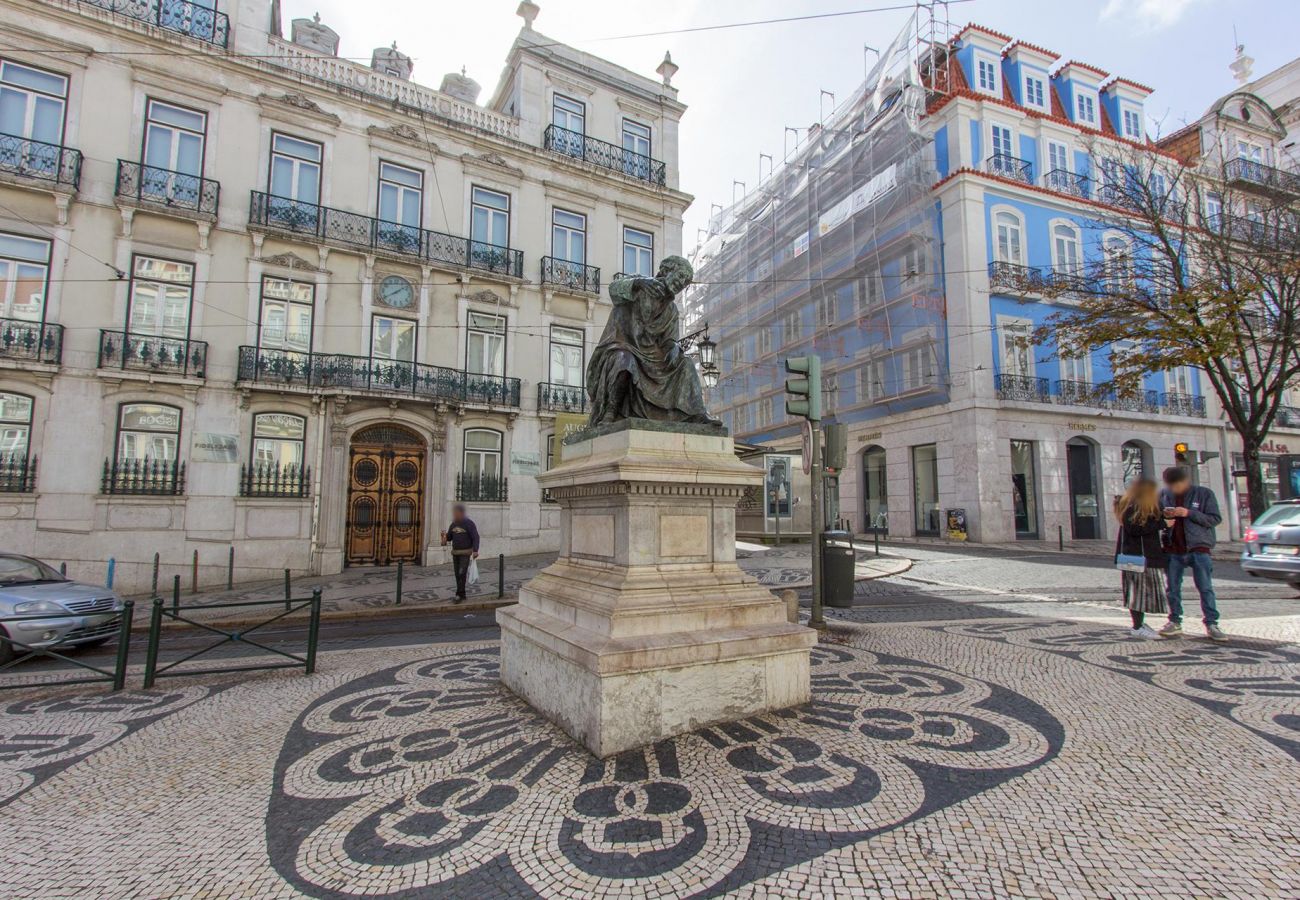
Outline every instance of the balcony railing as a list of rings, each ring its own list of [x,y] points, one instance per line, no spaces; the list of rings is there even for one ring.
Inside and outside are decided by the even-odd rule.
[[[58,365],[61,360],[64,330],[62,325],[14,319],[0,319],[0,358],[32,361],[50,365]]]
[[[113,331],[101,330],[98,361],[99,369],[115,368],[175,374],[202,379],[206,377],[206,359],[208,344],[203,341]]]
[[[538,409],[544,411],[585,413],[587,405],[587,395],[585,387],[551,383],[538,383]]]
[[[1300,174],[1292,173],[1258,162],[1246,159],[1239,158],[1230,160],[1224,165],[1224,176],[1227,181],[1241,183],[1263,189],[1269,192],[1300,196]]]
[[[1028,184],[1032,184],[1032,168],[1030,162],[1019,158],[1004,154],[994,154],[987,159],[985,165],[985,172]]]
[[[32,179],[49,182],[76,190],[79,186],[82,163],[82,155],[80,151],[66,147],[7,134],[0,134],[0,172]]]
[[[1284,405],[1279,407],[1275,419],[1275,423],[1283,427],[1300,428],[1300,408]]]
[[[185,482],[185,463],[172,460],[105,458],[101,482],[101,493],[109,495],[156,495],[175,496],[184,494]]]
[[[1050,384],[1047,378],[1000,373],[996,373],[995,378],[995,387],[1000,399],[1046,403],[1050,402]]]
[[[566,157],[580,159],[600,167],[660,186],[666,185],[666,167],[664,162],[619,146],[589,137],[582,133],[551,125],[544,130],[544,148]]]
[[[522,277],[523,255],[521,251],[407,225],[389,222],[368,216],[252,191],[250,207],[250,225],[361,249],[383,251],[433,263]]]
[[[1118,391],[1113,389],[1099,395],[1099,400],[1095,405],[1119,411],[1146,413],[1158,413],[1160,409],[1158,392],[1154,390],[1135,389]]]
[[[38,457],[15,453],[0,454],[0,493],[32,493],[35,489]]]
[[[213,216],[217,214],[221,185],[216,181],[198,176],[159,168],[119,159],[117,172],[116,195],[121,198],[141,203]]]
[[[309,388],[331,388],[403,394],[420,400],[483,403],[519,408],[520,403],[520,379],[499,376],[468,374],[459,370],[412,362],[377,359],[341,354],[305,353],[242,346],[239,351],[237,381]]]
[[[1160,407],[1168,414],[1196,417],[1202,418],[1206,417],[1206,402],[1203,396],[1177,392],[1165,392],[1160,395]]]
[[[989,279],[991,288],[1023,293],[1038,294],[1049,293],[1055,295],[1083,293],[1087,291],[1087,279],[1082,270],[1057,270],[1050,267],[1031,266],[995,260],[989,263]]]
[[[1056,385],[1056,401],[1061,404],[1103,407],[1107,405],[1105,391],[1101,391],[1092,382],[1077,380],[1057,380]]]
[[[600,293],[600,271],[598,267],[578,263],[547,256],[541,259],[541,283],[555,285],[569,291],[595,293]]]
[[[1236,215],[1222,214],[1217,221],[1220,232],[1229,239],[1274,250],[1283,250],[1300,252],[1300,220],[1289,217],[1285,211],[1279,210],[1270,213],[1267,219],[1262,219]]]
[[[276,498],[305,498],[310,496],[311,469],[293,465],[281,465],[260,463],[251,465],[241,465],[240,480],[240,496],[247,497]]]
[[[503,476],[497,476],[461,473],[457,476],[456,491],[456,500],[464,502],[508,502],[508,479]]]
[[[1079,198],[1086,198],[1088,194],[1087,180],[1085,176],[1077,174],[1061,169],[1053,169],[1044,174],[1043,180],[1044,186],[1050,190]]]
[[[225,48],[228,44],[229,34],[229,20],[226,15],[206,6],[184,0],[78,0],[84,5],[102,9]]]

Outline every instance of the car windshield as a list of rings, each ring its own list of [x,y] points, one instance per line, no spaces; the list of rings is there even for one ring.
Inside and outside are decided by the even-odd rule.
[[[37,560],[19,556],[0,556],[0,585],[12,585],[62,581],[66,580],[58,571]]]
[[[1259,519],[1252,523],[1255,527],[1262,526],[1283,527],[1300,526],[1300,504],[1285,503],[1287,504],[1276,504],[1268,509]]]

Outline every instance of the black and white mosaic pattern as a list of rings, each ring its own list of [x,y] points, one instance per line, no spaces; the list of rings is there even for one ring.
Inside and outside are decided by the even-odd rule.
[[[343,685],[310,705],[291,727],[277,763],[266,831],[271,860],[283,878],[308,895],[332,896],[345,885],[365,884],[367,897],[445,896],[713,895],[828,851],[885,832],[1010,780],[1050,760],[1062,746],[1063,729],[1045,709],[1005,688],[921,662],[845,646],[824,645],[814,649],[814,702],[805,707],[706,729],[601,763],[498,686],[496,647],[481,647],[393,667]]]

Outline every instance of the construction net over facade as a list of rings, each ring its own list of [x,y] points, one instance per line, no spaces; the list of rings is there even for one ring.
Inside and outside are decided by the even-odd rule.
[[[921,73],[926,67],[913,19],[889,47],[861,87],[824,122],[813,126],[773,174],[742,200],[711,218],[708,236],[695,251],[696,283],[687,294],[684,324],[689,332],[706,324],[718,347],[721,378],[708,397],[710,408],[740,438],[759,443],[797,435],[799,421],[784,415],[784,359],[814,353],[823,359],[824,415],[839,422],[863,421],[947,401],[948,364],[940,216],[931,193],[935,170],[931,139],[922,129],[927,93]]]

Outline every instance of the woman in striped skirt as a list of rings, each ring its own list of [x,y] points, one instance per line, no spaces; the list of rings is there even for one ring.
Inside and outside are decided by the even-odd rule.
[[[1147,479],[1137,479],[1130,484],[1124,494],[1116,501],[1115,512],[1120,531],[1117,543],[1117,554],[1142,557],[1146,566],[1142,572],[1121,571],[1122,585],[1122,604],[1131,612],[1133,637],[1156,640],[1158,634],[1144,622],[1146,613],[1167,613],[1165,570],[1168,561],[1161,543],[1161,532],[1165,525],[1159,501],[1158,488],[1155,482]]]

